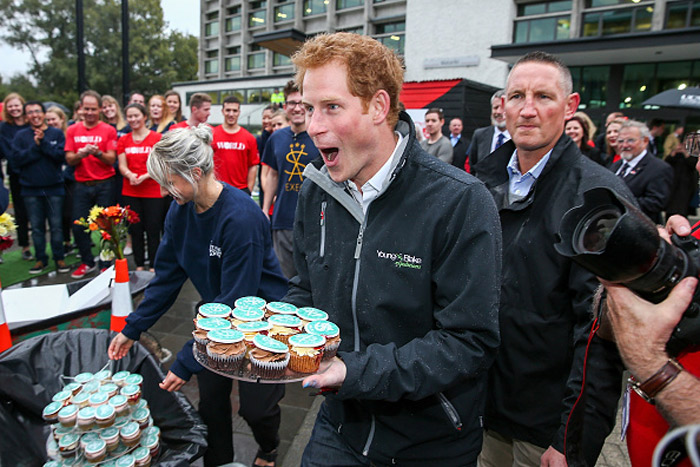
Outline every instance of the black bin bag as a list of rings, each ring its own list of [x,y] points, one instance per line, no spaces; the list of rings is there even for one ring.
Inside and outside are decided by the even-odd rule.
[[[51,428],[42,418],[42,410],[62,387],[60,375],[73,376],[83,372],[98,372],[108,363],[107,351],[111,338],[109,331],[96,329],[78,329],[47,334],[26,340],[0,354],[0,466],[40,466],[47,460],[46,443]],[[116,362],[111,369],[115,372],[125,370],[143,375],[142,397],[148,401],[154,424],[161,429],[161,446],[157,465],[169,467],[189,465],[203,454],[206,447],[206,427],[196,411],[180,392],[170,393],[157,387],[164,377],[157,360],[143,347],[136,342],[126,357]]]

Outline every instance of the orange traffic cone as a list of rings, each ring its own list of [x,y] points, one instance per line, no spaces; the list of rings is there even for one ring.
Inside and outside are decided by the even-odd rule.
[[[8,325],[7,324],[1,295],[2,287],[0,283],[0,352],[3,352],[11,347],[12,345],[11,337]]]
[[[129,273],[126,259],[117,259],[115,262],[115,284],[112,296],[112,309],[110,329],[115,332],[121,332],[126,323],[126,318],[133,310],[133,303],[131,297],[129,285]]]

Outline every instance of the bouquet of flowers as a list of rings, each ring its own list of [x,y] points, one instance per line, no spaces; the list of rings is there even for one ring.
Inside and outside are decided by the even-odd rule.
[[[10,235],[16,231],[17,227],[14,221],[13,216],[7,213],[3,213],[0,217],[0,252],[9,249],[13,244],[13,240]]]
[[[95,206],[91,209],[87,219],[81,218],[75,221],[75,224],[85,227],[87,233],[99,230],[101,237],[101,247],[100,258],[104,261],[109,261],[115,258],[120,259],[124,259],[122,245],[126,240],[129,225],[140,221],[138,214],[129,208],[129,206],[123,207],[118,205],[105,208]]]

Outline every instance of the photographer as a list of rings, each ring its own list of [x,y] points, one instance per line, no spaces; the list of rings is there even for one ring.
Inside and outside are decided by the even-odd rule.
[[[629,420],[627,439],[629,454],[632,465],[648,465],[655,447],[669,429],[669,424],[680,425],[700,423],[700,380],[695,376],[700,374],[700,347],[686,348],[675,358],[684,369],[679,370],[671,361],[665,347],[673,330],[693,298],[693,293],[698,282],[696,278],[686,278],[678,284],[663,302],[654,304],[644,300],[624,286],[602,281],[607,290],[608,314],[619,350],[626,366],[643,388],[654,387],[644,384],[651,378],[665,380],[665,384],[647,394],[651,396],[656,406],[646,401],[634,391],[630,391]],[[671,233],[686,237],[690,232],[688,221],[678,215],[669,218],[666,231],[661,231],[662,236],[668,240]],[[658,375],[663,367],[669,376]]]

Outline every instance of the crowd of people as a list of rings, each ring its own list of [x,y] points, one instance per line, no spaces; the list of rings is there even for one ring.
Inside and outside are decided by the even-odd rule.
[[[641,466],[670,422],[696,423],[698,418],[676,408],[698,392],[696,359],[667,354],[664,345],[691,297],[696,281],[687,278],[660,306],[648,303],[618,285],[603,282],[610,292],[607,317],[595,318],[601,281],[571,258],[558,253],[554,244],[562,218],[593,187],[607,187],[658,222],[666,214],[689,214],[698,188],[693,161],[680,143],[683,129],[678,127],[662,142],[663,122],[640,123],[614,112],[599,136],[589,116],[577,111],[581,101],[567,67],[556,56],[536,51],[521,57],[510,71],[505,88],[492,96],[491,126],[476,130],[468,142],[460,118],[449,121],[449,137],[442,134],[444,115],[440,109],[427,109],[425,139],[399,103],[404,69],[395,54],[371,37],[336,32],[311,38],[292,59],[297,71],[272,104],[263,110],[263,132],[256,138],[239,125],[240,101],[231,95],[222,101],[223,125],[210,128],[211,97],[194,93],[186,121],[173,93],[149,98],[133,93],[123,118],[118,102],[89,90],[83,93],[72,124],[65,129],[65,116],[13,94],[6,97],[1,147],[30,219],[35,249],[40,247],[44,222],[50,223],[52,251],[58,267],[65,266],[59,216],[67,200],[66,165],[73,169],[72,218],[85,216],[93,204],[127,203],[148,221],[130,233],[136,266],[156,269],[144,299],[109,346],[109,358],[118,359],[172,306],[183,283],[190,278],[204,302],[234,303],[237,298],[250,295],[323,309],[342,331],[340,349],[324,372],[307,376],[302,385],[322,389],[325,397],[301,463],[305,466],[348,465],[561,466],[594,465],[615,422],[624,365],[632,371],[634,391],[661,404],[667,418],[642,398],[631,403],[630,427],[637,427],[653,413],[653,430],[630,429],[630,457]],[[209,430],[205,466],[233,461],[230,399],[231,381],[207,371],[193,359],[191,340],[180,352],[160,388],[177,391],[197,372],[201,415]],[[241,411],[260,447],[253,465],[275,466],[283,386],[240,383]],[[83,262],[72,275],[80,278],[97,267],[89,254],[90,238],[77,228],[73,231]],[[669,230],[688,236],[688,222],[673,216]],[[36,249],[37,271],[49,260]],[[257,184],[260,188],[260,206],[249,196]],[[611,333],[599,332],[602,320],[610,323]],[[656,314],[653,327],[638,318]]]

